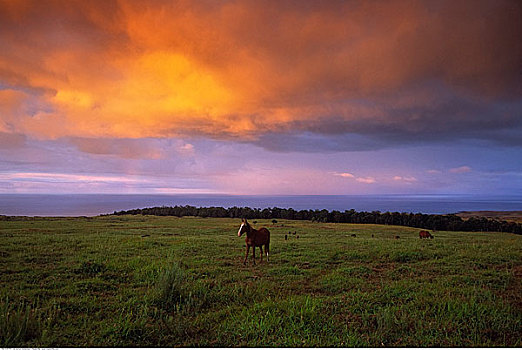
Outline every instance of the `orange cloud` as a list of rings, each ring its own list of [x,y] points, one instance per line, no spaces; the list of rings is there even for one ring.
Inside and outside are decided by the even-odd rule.
[[[498,98],[509,100],[522,94],[519,76],[522,47],[521,5],[513,1],[477,2],[421,2],[417,1],[300,3],[243,1],[239,2],[73,1],[0,1],[0,83],[10,89],[8,93],[0,90],[0,131],[24,134],[39,138],[56,138],[65,136],[127,138],[199,135],[228,139],[253,140],[266,133],[301,131],[332,133],[367,133],[376,123],[391,131],[421,132],[433,123],[437,111],[451,109],[451,117],[469,127],[483,127],[483,120],[469,112],[479,101]],[[453,107],[454,94],[474,106]],[[513,117],[508,113],[501,115],[499,125],[513,123]],[[449,92],[446,96],[430,84],[435,80]],[[441,122],[440,133],[452,129]]]

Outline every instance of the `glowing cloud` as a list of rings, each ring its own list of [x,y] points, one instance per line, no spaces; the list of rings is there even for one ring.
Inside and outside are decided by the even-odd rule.
[[[376,179],[372,177],[359,177],[355,179],[357,180],[355,181],[362,183],[368,184],[372,184],[376,182]]]
[[[472,169],[468,166],[460,166],[462,167],[452,168],[449,171],[449,172],[459,174],[471,172]]]
[[[334,173],[335,176],[338,176],[346,178],[352,178],[356,177],[354,175],[350,173],[345,172],[343,173]]]
[[[340,147],[350,150],[355,135],[363,136],[366,148],[382,139],[398,144],[428,137],[447,138],[466,130],[473,130],[468,137],[493,139],[503,143],[505,129],[521,127],[515,112],[522,89],[519,73],[522,56],[522,20],[520,3],[507,1],[489,3],[441,1],[437,3],[401,1],[388,2],[292,3],[245,1],[212,3],[143,1],[100,2],[58,1],[52,3],[0,1],[0,87],[9,89],[10,93],[1,92],[0,131],[23,134],[42,139],[65,137],[118,138],[206,136],[211,138],[255,141],[270,133],[300,134],[308,132],[326,135],[348,135]],[[487,122],[492,115],[497,121],[493,124]],[[317,147],[329,147],[327,140]]]

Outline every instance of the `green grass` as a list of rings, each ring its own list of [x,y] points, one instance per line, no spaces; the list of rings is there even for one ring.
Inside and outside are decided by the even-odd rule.
[[[392,226],[341,224],[278,220],[276,226],[269,220],[258,220],[256,227],[265,226],[271,231],[270,263],[252,265],[251,260],[243,267],[244,239],[236,236],[240,221],[235,219],[122,216],[107,216],[92,218],[29,218],[0,222],[0,347],[135,346],[193,347],[198,346],[325,346],[401,346],[475,346],[522,346],[522,236],[502,233],[436,232],[434,240],[419,240],[418,229]],[[286,241],[283,236],[289,231],[298,231],[299,239],[292,235]]]

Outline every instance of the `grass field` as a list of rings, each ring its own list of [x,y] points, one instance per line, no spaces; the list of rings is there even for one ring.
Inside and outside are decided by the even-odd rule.
[[[499,220],[511,221],[513,222],[522,223],[522,211],[464,211],[456,214],[464,219],[469,219],[467,218],[474,217],[479,218],[484,217],[488,219]]]
[[[245,239],[236,237],[241,220],[233,219],[126,216],[106,216],[91,218],[31,218],[0,222],[0,347],[95,346],[375,346],[522,346],[522,236],[502,233],[434,232],[434,240],[419,240],[418,229],[394,226],[333,224],[281,220],[275,225],[269,220],[258,220],[254,227],[266,226],[271,232],[270,263],[242,265]],[[299,237],[292,235],[285,242],[284,234],[296,230]]]

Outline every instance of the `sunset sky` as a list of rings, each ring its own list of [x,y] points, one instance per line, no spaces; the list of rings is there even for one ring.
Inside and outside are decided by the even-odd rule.
[[[0,0],[0,193],[154,193],[309,194],[522,194],[522,3],[518,1],[246,1],[94,1]]]

